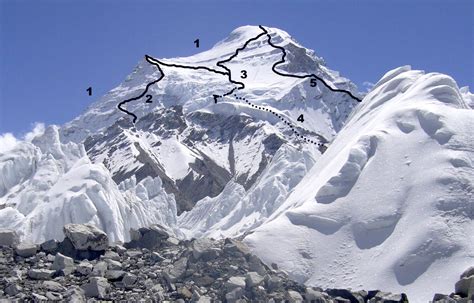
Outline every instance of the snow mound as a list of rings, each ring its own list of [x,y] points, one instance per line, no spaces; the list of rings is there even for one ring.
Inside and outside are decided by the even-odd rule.
[[[462,270],[472,264],[474,244],[470,235],[474,234],[474,169],[474,149],[472,145],[474,134],[474,114],[467,102],[468,91],[460,91],[453,79],[445,75],[412,70],[407,65],[389,72],[378,82],[352,115],[332,144],[295,188],[283,204],[285,211],[275,214],[246,238],[246,242],[268,263],[274,262],[302,282],[323,287],[351,287],[355,289],[382,289],[395,292],[406,292],[411,301],[424,302],[430,300],[435,292],[448,292]]]

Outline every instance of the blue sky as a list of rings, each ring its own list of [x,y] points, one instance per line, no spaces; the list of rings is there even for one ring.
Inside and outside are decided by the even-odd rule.
[[[32,123],[61,124],[75,118],[91,103],[124,80],[144,54],[160,57],[174,57],[194,54],[196,50],[193,41],[199,37],[201,43],[200,50],[208,49],[238,26],[260,24],[284,29],[303,45],[325,58],[328,66],[355,82],[362,91],[364,81],[375,82],[388,70],[409,63],[413,68],[445,73],[453,76],[460,86],[474,86],[473,49],[474,1],[407,1],[383,1],[373,0],[343,1],[276,1],[140,1],[0,0],[0,133],[10,132],[20,137],[32,128]],[[86,89],[93,86],[93,96],[88,96]]]

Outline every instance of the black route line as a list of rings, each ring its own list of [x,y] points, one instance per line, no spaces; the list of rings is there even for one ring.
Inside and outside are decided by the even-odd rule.
[[[151,61],[149,60],[155,61],[160,64],[164,65],[164,66],[181,68],[197,70],[202,69],[219,74],[224,75],[228,75],[228,73],[220,71],[204,66],[191,66],[175,64],[170,63],[166,63],[150,56],[146,55],[146,58],[149,63]]]
[[[246,41],[244,45],[240,48],[236,49],[233,55],[227,59],[220,61],[217,62],[216,65],[225,69],[228,73],[228,77],[230,82],[241,86],[236,89],[242,89],[246,88],[244,83],[232,80],[231,75],[231,70],[223,64],[229,62],[237,56],[239,52],[245,49],[248,45],[250,43],[257,40],[262,36],[266,34],[266,31]],[[231,94],[235,91],[235,87],[233,90],[223,95],[224,96],[226,96]]]
[[[147,55],[144,56],[147,62],[157,67],[161,74],[159,78],[147,84],[144,91],[138,96],[124,100],[117,105],[118,109],[133,117],[133,123],[137,121],[137,116],[133,113],[128,111],[122,107],[126,103],[140,99],[146,94],[150,86],[157,83],[163,79],[165,75],[159,64],[164,65],[164,66],[197,70],[206,70],[218,74],[228,76],[229,82],[238,85],[228,92],[221,95],[214,94],[213,97],[216,104],[218,99],[232,94],[237,90],[245,89],[245,83],[233,80],[232,81],[231,70],[223,64],[229,62],[237,56],[239,52],[245,49],[248,45],[250,43],[257,40],[261,37],[265,35],[268,37],[267,42],[273,48],[281,50],[283,54],[281,60],[273,64],[272,71],[277,74],[284,77],[289,77],[302,79],[309,78],[314,78],[320,81],[330,90],[334,92],[340,92],[348,94],[353,99],[359,102],[363,101],[354,95],[348,90],[333,88],[322,78],[314,74],[297,75],[295,74],[286,74],[281,72],[276,69],[277,66],[286,62],[285,59],[287,54],[285,49],[272,43],[270,34],[268,32],[263,26],[259,25],[259,28],[263,31],[260,34],[246,41],[242,47],[237,48],[232,56],[224,60],[218,61],[216,65],[226,70],[226,72],[220,71],[204,66],[190,66],[164,62]],[[234,98],[238,100],[242,100],[252,107],[260,110],[269,112],[276,116],[284,123],[289,126],[295,135],[303,139],[307,143],[315,144],[321,147],[325,146],[325,143],[318,142],[305,137],[295,130],[296,127],[285,119],[282,115],[270,109],[253,104],[243,97],[238,97],[235,93]]]
[[[148,60],[148,56],[145,56],[148,62],[153,65],[157,66],[161,74],[159,78],[158,79],[147,84],[143,92],[138,96],[128,99],[125,100],[121,102],[117,105],[118,109],[124,112],[129,115],[133,116],[133,123],[135,123],[137,119],[137,117],[134,113],[130,112],[123,108],[121,107],[125,104],[129,102],[137,100],[143,97],[147,92],[150,86],[161,81],[164,77],[164,73],[160,66],[149,61]]]
[[[273,64],[272,69],[273,72],[281,76],[288,77],[298,78],[301,79],[310,78],[314,78],[320,81],[329,89],[334,92],[340,92],[348,94],[350,97],[359,102],[363,101],[359,98],[353,95],[350,91],[342,89],[335,89],[330,86],[323,78],[321,78],[315,74],[298,75],[292,74],[286,74],[281,72],[277,70],[276,69],[277,66],[286,62],[285,59],[286,55],[287,55],[286,51],[283,47],[275,45],[271,42],[271,37],[267,30],[263,27],[264,26],[259,25],[259,28],[263,30],[269,39],[267,40],[268,44],[274,48],[281,50],[283,53],[281,60]]]

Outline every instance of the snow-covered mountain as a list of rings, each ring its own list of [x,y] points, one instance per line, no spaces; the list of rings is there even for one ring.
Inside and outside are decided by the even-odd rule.
[[[0,227],[15,228],[24,239],[39,243],[49,239],[62,237],[62,226],[67,223],[92,223],[107,232],[111,241],[128,241],[130,229],[159,223],[179,237],[242,237],[263,260],[276,263],[294,278],[312,285],[327,287],[376,288],[408,292],[410,299],[427,301],[434,292],[448,292],[459,274],[473,259],[474,210],[473,189],[473,97],[468,88],[459,89],[453,79],[443,75],[413,71],[408,67],[398,68],[386,74],[360,104],[347,93],[332,90],[344,90],[362,98],[355,85],[325,66],[324,60],[302,46],[282,30],[252,26],[242,26],[209,50],[190,57],[142,60],[124,82],[91,105],[82,115],[60,127],[50,126],[40,135],[0,154]],[[325,80],[313,82],[310,77],[286,77],[275,73],[275,68],[287,75],[313,75]],[[137,121],[116,107],[121,103],[128,112],[137,116]]]
[[[262,35],[259,39],[251,42],[224,66],[231,71],[231,79],[244,83],[245,88],[214,103],[214,95],[223,95],[237,86],[229,81],[228,76],[201,69],[197,70],[161,65],[164,76],[161,81],[150,87],[147,94],[152,95],[152,103],[145,103],[146,97],[127,103],[124,107],[138,116],[137,124],[133,125],[131,117],[117,110],[117,103],[141,94],[147,84],[161,77],[161,71],[147,60],[142,61],[126,81],[90,107],[85,113],[61,128],[62,141],[83,142],[89,156],[94,163],[103,163],[118,183],[134,174],[139,181],[147,176],[160,177],[167,192],[176,195],[179,211],[190,210],[197,202],[207,197],[213,198],[219,195],[228,184],[235,184],[249,190],[264,172],[281,146],[298,149],[305,145],[295,137],[291,128],[272,113],[255,107],[260,106],[271,110],[301,129],[305,136],[323,143],[333,138],[356,103],[345,94],[334,93],[322,85],[312,87],[309,79],[298,79],[279,76],[272,71],[272,66],[282,58],[284,52],[269,45],[268,38],[259,27],[246,26],[237,29],[227,38],[208,51],[186,58],[163,59],[164,64],[177,64],[187,66],[203,66],[222,72],[226,71],[219,62],[229,58],[250,39]],[[325,79],[335,87],[356,90],[353,84],[325,67],[322,60],[290,38],[288,34],[278,29],[268,29],[272,42],[287,49],[288,63],[282,68],[292,72],[315,73]],[[304,157],[316,158],[321,153],[316,149],[308,148]],[[303,125],[296,119],[302,114],[308,118]],[[248,77],[243,80],[240,76],[241,70],[246,70]],[[253,106],[240,99],[245,97]]]

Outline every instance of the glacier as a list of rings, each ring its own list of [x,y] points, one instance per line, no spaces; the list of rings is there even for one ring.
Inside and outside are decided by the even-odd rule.
[[[14,228],[23,240],[38,243],[63,237],[62,226],[68,223],[90,223],[105,231],[111,242],[130,241],[130,230],[159,223],[180,239],[196,237],[240,237],[268,264],[275,263],[293,278],[310,286],[377,289],[407,293],[412,302],[428,301],[436,291],[449,293],[458,276],[473,261],[474,207],[473,191],[474,177],[473,113],[474,97],[468,87],[460,88],[450,76],[400,67],[386,73],[367,94],[360,93],[352,82],[326,66],[325,61],[280,29],[266,27],[274,44],[286,48],[287,62],[279,68],[288,73],[315,73],[332,87],[347,90],[364,99],[360,104],[345,94],[333,92],[320,83],[314,88],[309,79],[284,78],[272,72],[272,66],[282,58],[282,52],[268,45],[266,35],[250,43],[225,65],[236,79],[244,68],[250,77],[243,79],[245,88],[214,102],[213,94],[222,95],[234,88],[226,76],[206,71],[162,66],[164,78],[149,88],[153,103],[147,103],[144,98],[125,104],[126,108],[138,116],[137,123],[116,108],[119,102],[140,95],[148,84],[162,76],[156,67],[143,59],[121,84],[100,98],[75,119],[61,126],[52,125],[25,140],[13,140],[8,148],[0,149],[0,228]],[[164,62],[190,66],[197,65],[224,71],[217,63],[230,57],[251,38],[262,33],[258,26],[242,26],[209,50],[189,57],[159,59]],[[258,106],[271,109],[311,139],[324,143],[324,148],[305,143],[281,120],[242,101],[243,97]],[[297,120],[302,113],[305,118],[303,124]]]

